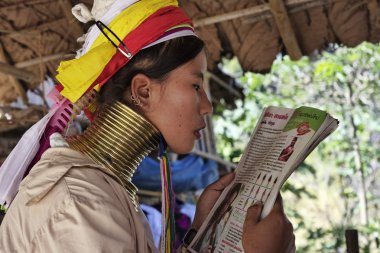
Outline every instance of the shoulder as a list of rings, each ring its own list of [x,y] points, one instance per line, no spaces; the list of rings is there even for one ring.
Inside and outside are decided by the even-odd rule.
[[[111,248],[127,250],[134,250],[136,247],[135,243],[136,239],[131,215],[114,205],[115,202],[102,199],[86,198],[76,195],[71,195],[61,209],[56,209],[55,212],[46,217],[47,219],[43,222],[30,241],[31,247],[36,252],[58,252],[64,249],[70,252],[104,252]]]
[[[69,150],[59,149],[61,150],[50,150],[32,170],[23,182],[19,192],[8,211],[0,230],[0,236],[9,247],[31,244],[31,248],[46,250],[42,252],[58,252],[63,248],[70,248],[71,244],[75,245],[75,252],[90,252],[84,248],[93,249],[96,253],[95,246],[101,250],[106,246],[110,247],[112,242],[119,248],[126,248],[118,244],[129,242],[132,249],[135,241],[134,223],[139,222],[134,219],[134,210],[128,200],[127,194],[121,185],[95,164],[85,159],[81,160],[81,155],[73,153]],[[85,246],[82,251],[78,251],[81,247],[82,241]],[[22,231],[15,228],[13,227],[22,227]]]
[[[68,148],[54,148],[47,151],[39,163],[32,170],[31,175],[28,176],[29,179],[24,183],[25,191],[30,198],[28,202],[30,204],[37,202],[50,195],[55,199],[60,196],[71,199],[76,202],[84,204],[91,205],[93,208],[105,206],[113,207],[121,205],[120,199],[116,198],[115,191],[123,195],[128,195],[115,175],[102,166],[97,164],[86,156],[79,152]]]
[[[111,172],[107,173],[104,167],[97,164],[84,155],[74,150],[67,148],[51,148],[45,152],[41,159],[32,169],[29,175],[23,181],[20,187],[20,192],[24,192],[28,199],[27,204],[33,204],[40,201],[49,195],[57,194],[62,195],[69,194],[70,197],[80,199],[90,199],[95,200],[101,198],[108,198],[108,194],[112,194],[108,181],[113,181],[117,184],[116,179],[112,179]],[[59,188],[58,192],[53,189]]]

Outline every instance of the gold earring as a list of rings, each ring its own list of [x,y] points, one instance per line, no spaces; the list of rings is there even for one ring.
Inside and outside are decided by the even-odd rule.
[[[141,105],[141,102],[138,96],[131,95],[131,99],[134,105],[138,106]]]

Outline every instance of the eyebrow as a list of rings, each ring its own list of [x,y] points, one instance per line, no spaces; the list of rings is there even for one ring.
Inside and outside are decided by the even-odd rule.
[[[201,79],[202,79],[203,82],[204,78],[204,74],[201,72],[195,72],[192,74]]]

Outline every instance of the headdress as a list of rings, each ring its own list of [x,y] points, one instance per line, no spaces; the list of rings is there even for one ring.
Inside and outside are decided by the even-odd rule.
[[[141,50],[164,41],[178,37],[195,35],[191,21],[179,7],[176,0],[95,0],[91,13],[82,3],[73,8],[73,13],[80,21],[85,22],[91,21],[95,23],[89,30],[89,32],[80,38],[84,42],[83,46],[77,53],[76,59],[62,62],[58,69],[57,79],[59,83],[51,94],[56,103],[46,116],[29,129],[23,136],[12,152],[4,162],[0,170],[0,205],[9,205],[16,194],[20,183],[26,171],[38,160],[41,155],[49,146],[49,136],[55,132],[62,132],[72,118],[82,110],[86,110],[90,115],[94,110],[93,106],[94,90],[98,90],[120,69],[125,65]],[[162,159],[163,205],[163,232],[164,238],[161,250],[169,253],[172,249],[172,242],[174,220],[168,219],[171,215],[173,202],[170,174],[166,152],[166,144],[162,137],[160,151]]]

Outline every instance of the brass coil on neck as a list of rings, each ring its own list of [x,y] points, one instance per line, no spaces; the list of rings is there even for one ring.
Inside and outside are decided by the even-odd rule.
[[[116,175],[122,181],[124,186],[128,192],[133,203],[137,208],[138,204],[136,198],[137,188],[131,181],[133,175],[137,167],[141,162],[150,152],[158,147],[160,137],[160,133],[152,124],[128,107],[120,102],[117,102],[112,105],[107,105],[88,128],[80,135],[67,137],[67,141],[72,148],[85,154],[97,163],[102,165]]]

